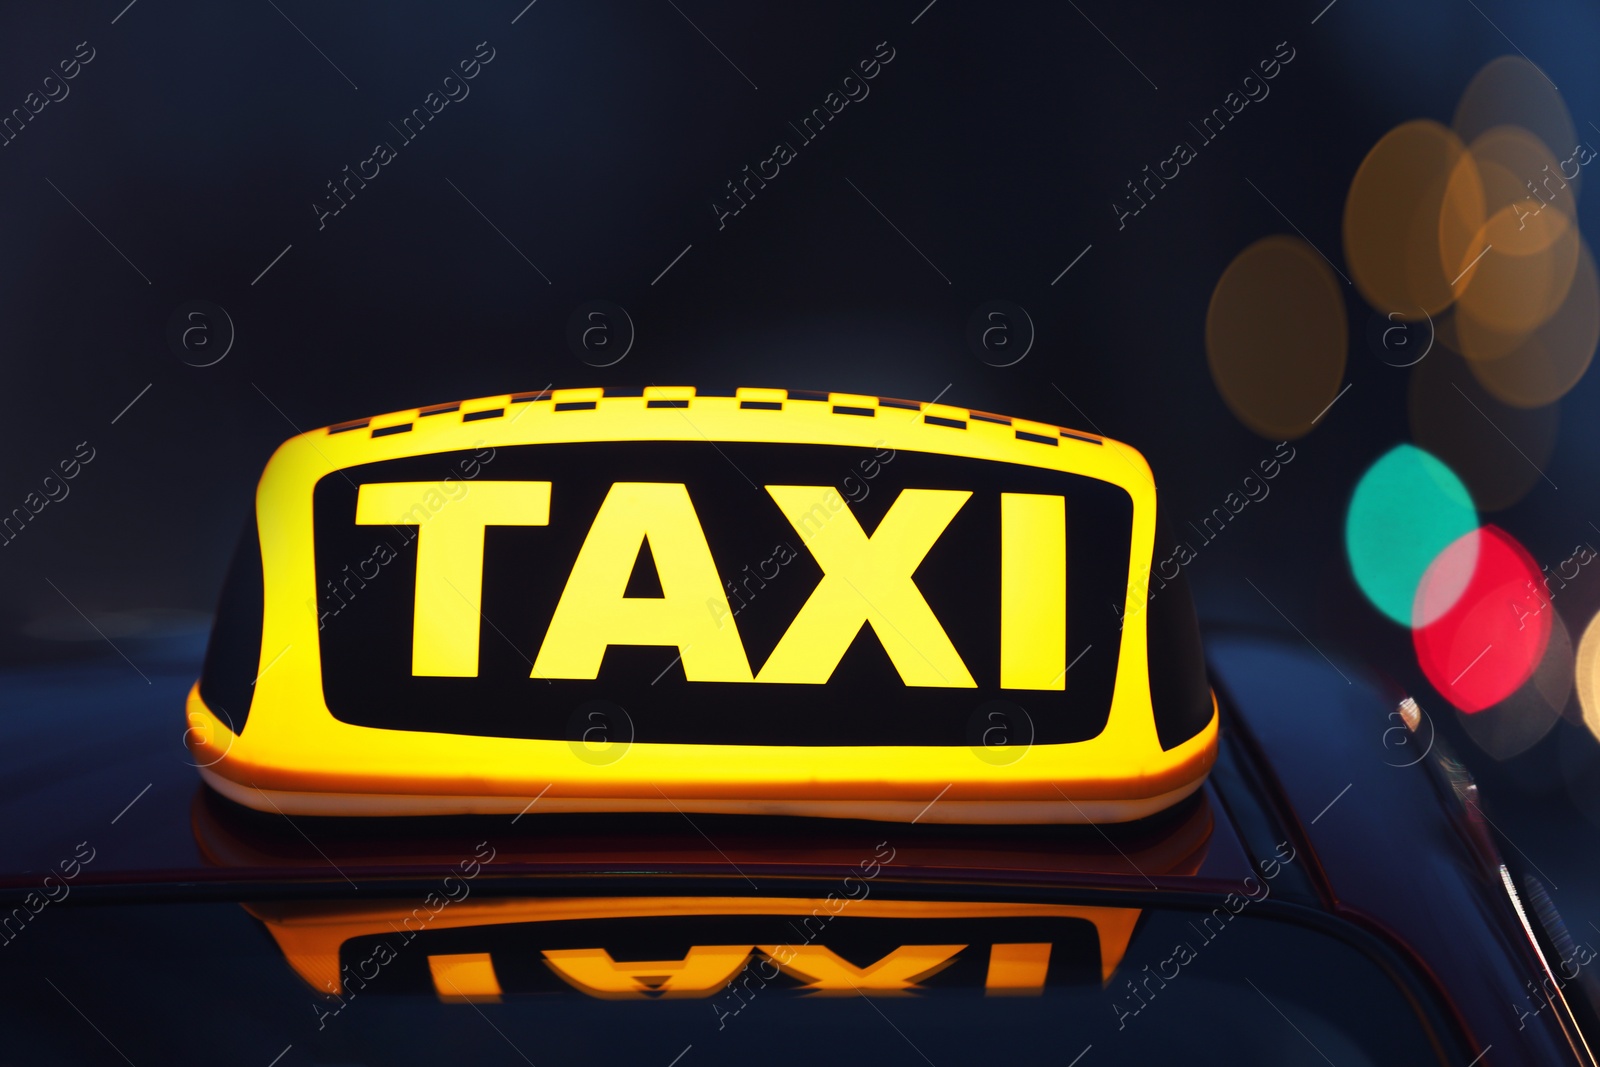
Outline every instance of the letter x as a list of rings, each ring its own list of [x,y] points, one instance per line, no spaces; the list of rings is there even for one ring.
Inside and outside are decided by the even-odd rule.
[[[801,537],[824,573],[821,580],[758,674],[758,682],[825,683],[865,623],[870,623],[905,685],[936,687],[975,687],[975,682],[911,576],[971,494],[967,491],[903,489],[869,539],[849,508],[831,487],[770,485],[765,487]]]

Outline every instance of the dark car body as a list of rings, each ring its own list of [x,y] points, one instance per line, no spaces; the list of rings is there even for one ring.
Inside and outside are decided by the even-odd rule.
[[[1502,857],[1470,783],[1423,718],[1413,732],[1395,711],[1397,694],[1276,635],[1211,630],[1207,653],[1223,716],[1221,755],[1203,791],[1165,814],[1130,825],[1011,828],[714,815],[547,815],[366,820],[279,816],[238,807],[200,785],[169,714],[196,669],[195,647],[134,649],[148,684],[120,660],[13,671],[4,678],[2,983],[6,1062],[162,1063],[641,1062],[812,1062],[838,1055],[898,1062],[1487,1063],[1591,1063],[1580,1029],[1593,1011],[1571,969],[1535,874]],[[492,973],[493,995],[471,984]]]

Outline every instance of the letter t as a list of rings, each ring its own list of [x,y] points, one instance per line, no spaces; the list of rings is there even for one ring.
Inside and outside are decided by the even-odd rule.
[[[355,522],[362,525],[419,525],[411,673],[415,676],[477,677],[478,665],[485,526],[540,526],[548,524],[551,483],[540,481],[479,481],[464,497],[441,502],[435,510],[422,501],[427,494],[437,495],[436,484],[423,482],[370,483],[359,486]]]

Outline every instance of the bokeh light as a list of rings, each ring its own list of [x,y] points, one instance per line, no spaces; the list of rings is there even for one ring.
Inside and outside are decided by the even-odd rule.
[[[1346,549],[1357,585],[1382,614],[1410,628],[1417,660],[1430,681],[1457,710],[1463,731],[1489,756],[1505,761],[1533,750],[1564,716],[1585,722],[1585,757],[1563,767],[1570,794],[1600,824],[1600,759],[1590,758],[1600,734],[1600,615],[1577,642],[1552,606],[1544,575],[1524,548],[1501,528],[1479,525],[1478,513],[1508,509],[1541,485],[1556,447],[1563,399],[1586,374],[1600,344],[1600,271],[1578,225],[1578,195],[1595,149],[1580,141],[1569,110],[1551,80],[1527,59],[1513,54],[1487,63],[1464,89],[1449,128],[1425,119],[1403,122],[1374,144],[1351,181],[1343,222],[1345,260],[1356,287],[1384,325],[1406,319],[1420,355],[1396,361],[1379,352],[1385,364],[1409,368],[1407,414],[1413,442],[1386,453],[1361,476],[1346,511]],[[1520,760],[1526,774],[1539,775],[1534,762]]]
[[[1357,585],[1378,609],[1399,624],[1411,626],[1417,589],[1429,567],[1443,550],[1477,528],[1478,517],[1471,497],[1462,481],[1439,459],[1414,445],[1401,444],[1383,455],[1362,475],[1352,496],[1345,523],[1346,550]],[[1426,625],[1436,616],[1426,616],[1416,621]],[[1443,603],[1438,594],[1430,603]]]
[[[1575,662],[1575,683],[1584,723],[1596,738],[1600,740],[1600,613],[1588,623],[1579,641]]]
[[[1455,132],[1468,144],[1493,127],[1513,125],[1528,129],[1561,158],[1566,158],[1577,142],[1575,127],[1563,99],[1550,80],[1539,68],[1520,56],[1506,55],[1492,60],[1478,72],[1461,95],[1452,123]]]
[[[1566,299],[1550,319],[1529,334],[1499,335],[1465,319],[1456,325],[1463,353],[1471,359],[1472,373],[1488,392],[1508,405],[1530,408],[1551,404],[1567,393],[1587,371],[1600,340],[1600,282],[1591,252],[1584,244]]]
[[[1338,281],[1316,250],[1297,238],[1277,234],[1251,244],[1232,261],[1217,283],[1207,312],[1206,343],[1210,372],[1225,402],[1237,417],[1252,430],[1276,441],[1302,437],[1337,395],[1344,377],[1347,345],[1347,316]]]
[[[1484,196],[1485,219],[1509,205],[1519,204],[1531,216],[1542,215],[1545,207],[1568,219],[1576,215],[1576,195],[1573,187],[1562,174],[1557,154],[1532,132],[1518,125],[1500,125],[1488,129],[1470,141],[1469,151],[1478,169]]]
[[[1480,749],[1497,760],[1507,760],[1529,750],[1553,729],[1572,694],[1574,657],[1572,641],[1565,625],[1553,608],[1545,608],[1551,622],[1548,646],[1532,676],[1502,701],[1475,713],[1458,715],[1464,731]]]
[[[1534,215],[1528,201],[1497,207],[1482,227],[1480,239],[1468,247],[1468,261],[1460,265],[1458,312],[1493,330],[1509,333],[1524,333],[1536,329],[1554,315],[1564,301],[1573,282],[1579,258],[1580,242],[1577,226],[1552,205]]]
[[[1483,196],[1469,158],[1462,174],[1456,174],[1466,149],[1455,133],[1435,121],[1418,120],[1405,123],[1390,131],[1370,150],[1351,182],[1344,213],[1343,232],[1347,263],[1356,285],[1368,302],[1382,312],[1414,321],[1441,311],[1455,298],[1450,282],[1460,271],[1445,269],[1460,258],[1441,259],[1441,247],[1447,247],[1455,258],[1466,254],[1482,223]],[[1450,241],[1441,236],[1441,219],[1452,220]]]
[[[1556,405],[1530,409],[1508,406],[1486,390],[1463,359],[1445,347],[1452,339],[1442,323],[1439,335],[1442,344],[1412,370],[1407,401],[1412,440],[1446,464],[1466,485],[1481,512],[1508,508],[1544,482],[1542,472],[1553,455],[1558,437],[1560,410]]]
[[[1506,55],[1486,65],[1463,92],[1454,120],[1454,132],[1469,145],[1457,161],[1438,215],[1440,256],[1447,272],[1456,273],[1454,318],[1439,334],[1472,365],[1478,382],[1501,402],[1521,409],[1553,404],[1582,377],[1600,340],[1600,294],[1592,259],[1577,226],[1577,203],[1582,167],[1594,153],[1580,146],[1570,115],[1558,91],[1538,68],[1522,57]]]
[[[1437,221],[1437,248],[1440,267],[1451,290],[1449,299],[1453,301],[1469,278],[1469,268],[1484,250],[1484,225],[1489,215],[1485,178],[1474,155],[1464,150],[1453,167],[1440,206]]]
[[[1538,565],[1517,541],[1498,527],[1487,526],[1464,535],[1445,548],[1427,569],[1417,589],[1415,617],[1432,620],[1413,628],[1413,642],[1419,664],[1430,682],[1458,710],[1473,714],[1505,700],[1533,676],[1549,645],[1554,609],[1550,606]]]

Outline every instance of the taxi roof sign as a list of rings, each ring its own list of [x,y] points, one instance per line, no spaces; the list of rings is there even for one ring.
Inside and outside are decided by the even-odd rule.
[[[1163,809],[1197,789],[1215,757],[1217,721],[1183,581],[1150,573],[1159,528],[1154,480],[1138,451],[1098,436],[957,407],[839,393],[749,388],[724,396],[659,385],[626,397],[595,388],[503,395],[346,422],[291,438],[269,460],[224,593],[202,677],[188,697],[189,743],[206,782],[238,803],[293,814],[421,814],[676,810],[987,823],[1125,821]]]

